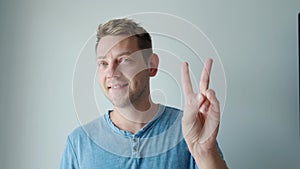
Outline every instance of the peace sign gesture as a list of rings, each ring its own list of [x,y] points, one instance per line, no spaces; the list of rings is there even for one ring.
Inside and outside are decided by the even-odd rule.
[[[194,92],[192,86],[190,78],[188,64],[184,62],[181,67],[181,77],[182,85],[184,96],[184,109],[182,121],[182,130],[184,138],[192,155],[195,159],[198,166],[200,169],[200,166],[206,166],[203,168],[211,168],[210,165],[204,165],[211,160],[215,161],[211,164],[216,165],[216,161],[220,162],[220,158],[218,154],[216,143],[216,139],[220,120],[220,113],[219,102],[215,96],[215,92],[211,89],[209,89],[209,82],[213,59],[207,59],[202,70],[202,71],[199,83],[199,88],[197,92]],[[204,154],[204,153],[208,153],[213,156],[205,161]],[[225,164],[217,167],[225,167]]]

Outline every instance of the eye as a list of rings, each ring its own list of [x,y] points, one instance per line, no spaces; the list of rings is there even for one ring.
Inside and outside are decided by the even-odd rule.
[[[103,60],[98,60],[97,63],[98,68],[99,67],[103,67],[109,64],[106,63],[108,62],[106,62]]]
[[[125,57],[124,58],[120,58],[119,61],[119,63],[129,63],[131,60],[129,58]]]

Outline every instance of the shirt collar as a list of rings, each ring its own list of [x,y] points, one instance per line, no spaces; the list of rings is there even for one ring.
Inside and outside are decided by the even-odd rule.
[[[114,125],[109,116],[109,114],[113,111],[111,110],[104,114],[104,118],[107,123],[112,130],[117,133],[126,137],[142,137],[142,136],[146,130],[150,127],[158,120],[159,120],[165,109],[165,106],[160,104],[159,105],[158,110],[154,117],[141,129],[134,134],[131,133],[127,131],[119,129],[119,128]]]

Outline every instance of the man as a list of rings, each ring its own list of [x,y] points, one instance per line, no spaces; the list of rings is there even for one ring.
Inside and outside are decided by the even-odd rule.
[[[141,168],[184,169],[189,168],[218,169],[227,168],[216,140],[219,124],[220,114],[219,103],[213,90],[209,89],[209,76],[212,65],[211,58],[205,62],[200,79],[199,90],[194,94],[189,76],[188,63],[183,63],[181,68],[182,84],[185,102],[183,112],[174,108],[154,103],[151,99],[149,79],[157,74],[159,58],[152,50],[151,37],[141,26],[129,19],[114,19],[98,27],[96,49],[98,72],[98,81],[105,95],[113,105],[113,109],[98,119],[78,128],[69,135],[61,163],[60,169],[95,168],[107,169],[120,168]]]

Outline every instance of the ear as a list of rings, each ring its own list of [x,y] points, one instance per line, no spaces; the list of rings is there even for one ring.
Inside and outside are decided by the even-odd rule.
[[[159,60],[158,55],[153,53],[153,55],[152,53],[148,59],[148,64],[149,70],[148,68],[149,76],[151,77],[155,76],[158,70],[158,68]]]

